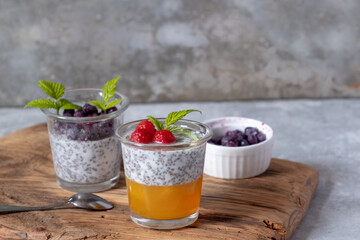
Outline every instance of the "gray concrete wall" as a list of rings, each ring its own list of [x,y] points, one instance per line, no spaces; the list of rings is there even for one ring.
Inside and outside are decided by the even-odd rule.
[[[212,0],[103,0],[0,0],[0,106],[21,106],[29,100],[44,96],[36,84],[38,78],[61,82],[68,88],[89,86],[100,87],[108,80],[121,73],[123,77],[117,89],[130,97],[132,102],[220,100],[297,98],[360,97],[360,0],[318,0],[314,1],[292,0]]]

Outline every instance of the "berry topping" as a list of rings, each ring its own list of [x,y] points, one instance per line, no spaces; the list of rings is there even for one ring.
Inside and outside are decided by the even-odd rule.
[[[148,120],[143,120],[145,121],[141,121],[137,126],[136,129],[144,129],[149,132],[149,134],[153,137],[156,132],[155,126]]]
[[[236,137],[225,136],[221,138],[221,145],[225,146],[229,146],[233,147],[234,146],[238,146],[238,141]]]
[[[77,136],[79,133],[80,132],[78,128],[72,128],[74,127],[67,129],[66,135],[68,139],[72,140],[76,140],[77,138]]]
[[[233,138],[236,138],[238,142],[239,142],[246,137],[244,133],[242,131],[238,130],[233,130],[235,131],[227,131],[225,136],[229,136]]]
[[[108,113],[118,110],[115,106],[125,99],[115,99],[114,96],[116,92],[116,87],[117,83],[121,76],[119,76],[107,82],[106,82],[102,90],[102,101],[94,100],[89,101],[82,107],[75,104],[64,98],[63,97],[65,90],[64,86],[58,83],[41,80],[37,81],[39,86],[51,99],[39,99],[31,101],[24,107],[31,107],[46,108],[55,109],[58,116],[61,109],[71,109],[82,110],[84,116],[79,115],[74,117],[83,117],[94,113],[98,113],[98,108],[103,112]],[[73,116],[75,113],[70,114],[64,111],[62,116]]]
[[[222,138],[212,138],[214,139],[211,139],[207,142],[217,145],[221,145],[221,142]]]
[[[78,110],[74,113],[74,117],[84,117],[85,115],[83,111],[82,110]]]
[[[63,112],[63,116],[72,117],[74,115],[75,111],[76,110],[70,109],[65,109]]]
[[[112,107],[106,110],[106,113],[109,113],[114,112],[118,110],[117,107],[113,106],[115,107]]]
[[[153,141],[157,143],[166,144],[172,143],[175,142],[175,138],[173,134],[168,130],[163,129],[161,130],[156,132],[153,138]]]
[[[248,146],[249,144],[247,140],[243,139],[242,141],[241,139],[240,146]]]
[[[244,131],[245,135],[248,136],[251,134],[255,134],[255,135],[259,133],[259,130],[257,128],[251,127],[246,127]]]
[[[238,146],[244,146],[253,145],[262,142],[266,140],[266,135],[258,130],[257,128],[253,127],[246,127],[244,131],[244,132],[237,130],[226,131],[225,136],[223,136],[219,138],[214,138],[208,141],[208,142],[216,145],[229,146],[233,147]]]
[[[93,114],[97,114],[98,112],[97,108],[94,106],[90,104],[85,104],[82,109],[83,112],[85,116],[91,115]]]
[[[150,133],[144,129],[136,129],[131,135],[130,141],[138,143],[145,143],[143,144],[151,143],[152,141],[152,135],[148,134]]]
[[[161,144],[165,144],[174,143],[176,140],[173,133],[180,134],[184,136],[193,140],[198,140],[198,137],[192,132],[188,129],[183,128],[174,124],[178,121],[190,113],[196,111],[201,113],[200,111],[192,109],[188,110],[184,110],[176,112],[170,112],[163,123],[154,117],[148,115],[148,120],[141,121],[136,127],[134,132],[131,135],[130,141],[140,143],[149,143],[153,142]]]
[[[266,135],[260,132],[256,135],[259,142],[262,142],[266,140]]]
[[[93,113],[85,116],[88,117],[94,117],[99,115],[97,113]]]
[[[247,140],[251,146],[252,145],[258,143],[258,142],[257,138],[255,134],[251,134],[247,136]]]

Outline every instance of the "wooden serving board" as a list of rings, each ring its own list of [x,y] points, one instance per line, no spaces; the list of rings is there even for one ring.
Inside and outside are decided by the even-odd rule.
[[[71,208],[57,210],[4,214],[0,215],[0,239],[48,239],[52,240],[75,239],[205,239],[289,239],[305,214],[308,208],[318,183],[319,173],[312,168],[303,164],[277,159],[272,159],[269,169],[263,174],[255,178],[238,180],[225,180],[204,176],[203,187],[199,219],[192,225],[183,229],[162,231],[143,228],[132,222],[129,215],[127,194],[123,174],[120,181],[115,188],[98,194],[114,204],[114,209],[107,211],[97,212]],[[0,139],[0,204],[23,205],[46,205],[67,200],[73,193],[62,189],[57,185],[52,162],[46,124],[40,124],[8,135]]]

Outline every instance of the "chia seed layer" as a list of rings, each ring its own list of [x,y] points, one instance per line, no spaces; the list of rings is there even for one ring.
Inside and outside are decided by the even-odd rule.
[[[124,144],[122,144],[123,157],[125,173],[126,177],[138,183],[156,186],[165,186],[183,184],[191,182],[202,176],[203,172],[205,150],[206,144],[203,144],[199,146],[190,148],[171,151],[153,150],[147,150],[138,148]]]
[[[50,141],[55,171],[57,176],[63,180],[73,183],[84,184],[100,183],[108,180],[118,175],[120,171],[120,159],[121,154],[119,141],[114,137],[110,137],[95,141],[81,141],[71,140],[66,137],[66,135],[58,135],[50,133]]]

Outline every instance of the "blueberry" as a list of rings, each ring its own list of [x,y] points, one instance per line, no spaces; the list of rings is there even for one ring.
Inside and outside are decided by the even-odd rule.
[[[96,113],[92,113],[90,114],[85,116],[88,117],[94,117],[99,115]]]
[[[67,138],[71,140],[77,140],[79,132],[79,129],[75,127],[71,127],[67,129],[66,134]]]
[[[213,139],[216,145],[221,145],[221,138],[215,138]]]
[[[110,120],[107,120],[97,123],[96,127],[98,128],[100,133],[102,139],[103,138],[108,137],[113,135],[114,131],[113,126],[113,119],[108,119]]]
[[[98,140],[102,138],[102,134],[100,129],[94,125],[94,127],[93,125],[91,129],[90,127],[90,131],[89,140]]]
[[[246,139],[242,139],[244,140],[241,140],[239,146],[248,146],[249,144],[247,140]]]
[[[72,117],[74,115],[75,111],[76,110],[70,109],[65,109],[63,112],[63,116]]]
[[[102,121],[98,123],[97,124],[98,129],[99,128],[103,128],[110,127],[110,122],[107,120],[103,121]]]
[[[235,138],[233,138],[229,136],[225,136],[221,138],[221,145],[224,146],[230,146],[235,147],[233,146],[238,146],[238,140]]]
[[[245,134],[241,131],[239,130],[235,130],[236,136],[239,142],[243,139],[245,138]]]
[[[69,127],[69,123],[63,122],[55,122],[53,126],[54,129],[56,134],[64,134]]]
[[[238,146],[238,141],[236,140],[230,140],[232,141],[227,141],[229,142],[225,145],[231,147],[235,147]]]
[[[81,141],[86,141],[91,139],[91,129],[90,127],[86,125],[82,125],[82,128],[79,129],[79,135],[78,139]]]
[[[249,136],[251,134],[255,134],[255,135],[259,133],[259,130],[257,128],[251,127],[246,127],[244,132],[246,136]]]
[[[98,126],[101,128],[109,127],[113,127],[114,123],[114,120],[112,119],[108,119],[110,120],[101,121],[103,122],[98,123]]]
[[[236,129],[235,131],[227,131],[225,134],[225,136],[231,137],[235,137],[236,135],[236,131],[235,133]]]
[[[86,116],[87,117],[94,117],[99,115],[97,113],[93,113]],[[86,122],[85,124],[89,126],[91,126],[95,124],[97,122]]]
[[[262,142],[266,140],[266,135],[264,133],[260,132],[256,135],[258,142]]]
[[[253,133],[247,136],[247,140],[251,146],[252,145],[258,143],[258,141],[257,136]]]
[[[216,144],[215,140],[211,139],[207,141],[209,142],[207,143],[215,144],[216,146]]]
[[[213,138],[209,140],[208,143],[211,143],[217,145],[221,145],[221,138],[217,139],[218,138]]]
[[[97,108],[94,106],[90,104],[85,104],[82,109],[83,112],[85,116],[86,116],[96,113],[97,115],[98,111]]]
[[[70,113],[65,112],[64,111],[63,116],[68,117],[72,117],[74,116]]]
[[[74,114],[73,116],[76,117],[84,117],[85,115],[83,111],[81,110],[77,110]]]
[[[245,137],[244,133],[241,131],[237,129],[238,130],[228,131],[226,132],[225,136],[230,136],[228,137],[236,138],[238,141],[239,142]]]
[[[114,119],[108,119],[110,120],[106,120],[109,126],[109,127],[113,127],[114,125]]]
[[[106,110],[106,113],[109,113],[117,111],[118,110],[115,106],[113,107],[112,107]]]
[[[113,132],[113,128],[109,127],[106,127],[100,130],[100,131],[102,135],[103,138],[108,137],[112,135],[114,131]]]

